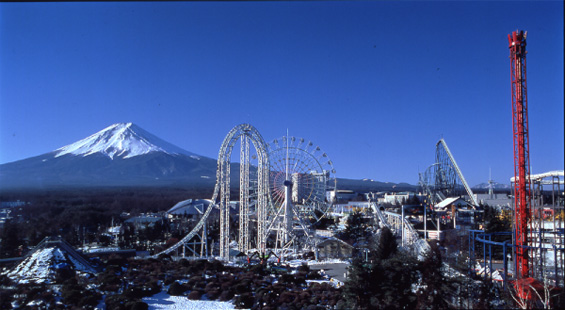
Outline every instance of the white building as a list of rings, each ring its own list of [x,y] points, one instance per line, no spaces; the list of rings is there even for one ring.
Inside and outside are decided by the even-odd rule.
[[[386,194],[385,193],[383,198],[378,198],[378,203],[403,204],[407,202],[407,201],[415,196],[415,193],[411,192],[400,192],[398,193]]]
[[[334,190],[330,191],[326,191],[326,199],[331,202],[347,202],[353,200],[357,197],[357,193],[351,190]]]

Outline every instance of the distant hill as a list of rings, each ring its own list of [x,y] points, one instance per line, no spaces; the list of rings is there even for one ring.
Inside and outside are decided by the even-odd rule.
[[[512,187],[508,184],[502,184],[497,182],[493,182],[492,187],[496,190],[510,190],[511,188]],[[477,189],[478,190],[488,190],[490,187],[489,183],[481,183],[472,187],[473,190]]]
[[[359,180],[353,179],[345,179],[337,178],[337,189],[343,189],[352,190],[358,192],[368,192],[389,191],[393,191],[397,192],[402,191],[416,191],[418,186],[405,183],[381,182],[368,179]]]

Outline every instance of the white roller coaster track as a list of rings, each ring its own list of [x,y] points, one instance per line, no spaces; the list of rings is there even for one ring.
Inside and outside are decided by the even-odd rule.
[[[543,184],[547,184],[551,185],[553,181],[549,181],[543,182],[542,179],[552,177],[557,177],[557,178],[565,176],[564,170],[554,170],[556,171],[551,171],[543,173],[537,174],[531,174],[529,177],[531,181],[535,182],[542,182],[542,183]],[[514,183],[515,181],[515,177],[511,177],[509,182]],[[564,180],[559,180],[558,183],[560,184],[564,184]]]
[[[436,147],[437,148],[438,144],[442,146],[446,152],[454,168],[464,187],[466,191],[469,196],[469,198],[474,206],[478,206],[479,205],[475,198],[475,197],[471,189],[467,183],[453,156],[443,138],[437,142]]]
[[[425,259],[425,252],[431,251],[431,247],[426,240],[421,238],[410,222],[400,214],[380,210],[379,206],[375,203],[371,203],[371,207],[379,222],[381,227],[386,226],[396,235],[402,236],[405,248],[413,250],[418,259]]]
[[[227,259],[229,255],[229,203],[230,181],[230,161],[231,153],[236,141],[243,136],[243,148],[242,152],[245,152],[244,160],[249,159],[248,152],[249,144],[249,139],[257,151],[258,159],[258,195],[257,199],[258,227],[258,248],[264,250],[266,245],[267,227],[267,216],[270,199],[268,192],[269,185],[268,182],[269,164],[267,146],[259,132],[252,126],[248,124],[242,124],[233,128],[225,138],[220,148],[218,157],[216,177],[216,182],[211,202],[199,221],[189,233],[177,243],[169,248],[155,255],[168,254],[187,244],[191,239],[195,237],[205,224],[213,208],[218,207],[218,201],[219,199],[220,217],[220,240],[220,256]],[[248,191],[249,187],[243,185],[244,190]],[[248,164],[246,161],[244,169],[248,169]],[[244,238],[241,242],[249,240]],[[247,248],[247,244],[243,247]]]
[[[270,165],[270,149],[256,129],[248,124],[242,124],[233,128],[226,136],[220,148],[217,163],[216,182],[211,202],[199,221],[191,231],[175,245],[155,255],[168,254],[188,244],[193,237],[199,236],[198,232],[205,227],[206,222],[213,208],[220,208],[220,258],[229,259],[230,206],[230,160],[233,149],[237,141],[241,139],[240,164],[240,216],[238,246],[240,251],[249,255],[251,239],[249,235],[250,221],[249,217],[250,211],[250,180],[249,176],[250,170],[250,143],[255,148],[257,155],[257,194],[255,208],[257,215],[257,236],[256,249],[263,255],[266,251],[266,243],[269,232],[277,229],[277,224],[281,224],[280,219],[284,209],[274,203],[270,190],[269,175],[272,169]],[[331,174],[335,173],[333,166],[327,155],[318,147],[310,149],[313,145],[310,141],[304,149],[296,146],[291,146],[313,157],[309,160],[317,162],[317,166],[322,167],[321,162],[327,164],[329,169],[319,171]],[[287,214],[288,218],[297,218],[306,239],[305,246],[312,246],[314,241],[302,218],[296,209],[292,208],[293,215]],[[306,142],[305,140],[292,137],[292,141]],[[293,235],[288,241],[293,241],[297,237]],[[333,178],[333,187],[335,190],[335,178]],[[289,146],[284,150],[288,153]],[[314,201],[315,206],[320,202]],[[286,229],[287,234],[291,227]],[[305,172],[309,172],[313,169],[309,169]],[[304,165],[303,159],[300,163]],[[285,180],[290,177],[286,176]]]

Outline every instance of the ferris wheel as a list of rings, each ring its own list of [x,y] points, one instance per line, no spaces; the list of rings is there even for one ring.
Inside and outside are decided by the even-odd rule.
[[[318,146],[302,138],[284,136],[271,142],[268,150],[270,166],[270,191],[273,205],[276,210],[280,210],[287,200],[291,200],[294,211],[294,215],[312,223],[319,221],[327,212],[332,204],[326,198],[326,192],[336,189],[335,169],[332,162],[326,153]]]

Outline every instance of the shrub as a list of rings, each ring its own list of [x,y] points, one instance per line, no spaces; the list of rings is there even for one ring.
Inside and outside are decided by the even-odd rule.
[[[158,282],[150,282],[145,285],[139,286],[132,286],[127,288],[124,293],[128,298],[133,299],[140,299],[144,297],[152,296],[160,291],[160,286],[156,283]]]
[[[202,295],[202,293],[200,291],[194,290],[192,291],[188,294],[188,299],[195,300],[200,300],[200,299]]]
[[[237,308],[245,308],[250,309],[254,302],[254,299],[251,293],[247,292],[248,293],[244,293],[236,297],[234,303]]]
[[[0,290],[0,309],[10,309],[12,308],[11,303],[13,299],[13,293],[7,290]]]
[[[299,293],[299,299],[302,300],[309,300],[311,296],[311,293],[307,291],[303,291]]]
[[[209,263],[209,265],[208,269],[209,269],[213,271],[220,272],[224,270],[224,265],[219,261],[214,259],[213,261]]]
[[[138,301],[131,301],[133,302],[128,302],[126,305],[126,309],[129,310],[148,310],[148,304],[144,303],[146,302]]]
[[[170,285],[175,282],[175,278],[179,279],[177,278],[179,277],[167,277],[163,282],[163,283],[165,286]]]
[[[64,290],[61,294],[62,297],[65,303],[75,305],[81,300],[82,296],[81,291],[79,290],[74,289],[72,290]]]
[[[206,296],[207,296],[209,300],[215,300],[219,297],[221,293],[220,290],[211,290],[206,292]]]
[[[220,301],[227,301],[231,300],[234,296],[234,295],[233,291],[229,290],[223,290],[220,295],[219,298]]]
[[[322,277],[318,270],[312,270],[308,273],[307,278],[311,280],[321,279]]]
[[[99,302],[100,296],[96,294],[91,293],[87,295],[83,297],[82,297],[78,305],[84,309],[93,309]]]
[[[234,290],[236,294],[242,294],[250,291],[250,281],[248,280],[244,280],[234,286]]]
[[[187,284],[189,285],[187,286],[193,287],[199,282],[201,282],[203,280],[201,276],[191,276]]]
[[[74,270],[70,269],[68,267],[66,268],[61,268],[56,270],[55,275],[55,283],[57,283],[61,284],[66,282],[67,280],[74,279],[76,275],[76,273]]]
[[[307,274],[310,270],[310,268],[306,263],[302,263],[301,266],[298,267],[298,272],[299,272],[303,273],[302,272]]]
[[[294,278],[294,284],[298,285],[302,285],[306,283],[306,276],[302,274],[297,274]]]
[[[201,281],[200,281],[196,283],[192,286],[192,290],[197,290],[204,291],[206,286],[206,282],[203,280]]]
[[[99,281],[101,284],[100,289],[103,291],[112,291],[117,292],[121,284],[121,280],[120,277],[114,274],[107,271],[103,274],[99,276]]]
[[[184,295],[182,294],[188,290],[188,289],[185,285],[179,284],[179,283],[175,281],[170,286],[167,293],[170,295],[177,296]]]
[[[119,266],[123,266],[127,265],[127,259],[126,259],[119,255],[113,254],[111,254],[108,259],[106,263],[106,264],[110,266],[110,265]]]
[[[234,285],[233,280],[229,279],[231,280],[226,280],[221,282],[220,286],[222,291],[232,290]]]
[[[105,302],[106,309],[111,310],[117,310],[126,309],[125,304],[128,300],[129,299],[122,295],[111,295],[106,297],[104,302]]]
[[[283,303],[292,303],[296,298],[296,292],[286,291],[280,295],[278,302],[282,304]]]
[[[266,273],[265,265],[263,264],[259,264],[251,266],[249,270],[254,274],[259,275],[265,275]]]
[[[163,253],[161,254],[157,257],[161,260],[166,260],[170,261],[172,260],[170,255],[168,254]]]
[[[279,283],[287,284],[291,284],[295,282],[295,278],[292,274],[284,273],[286,274],[282,274],[279,280],[281,282]]]

